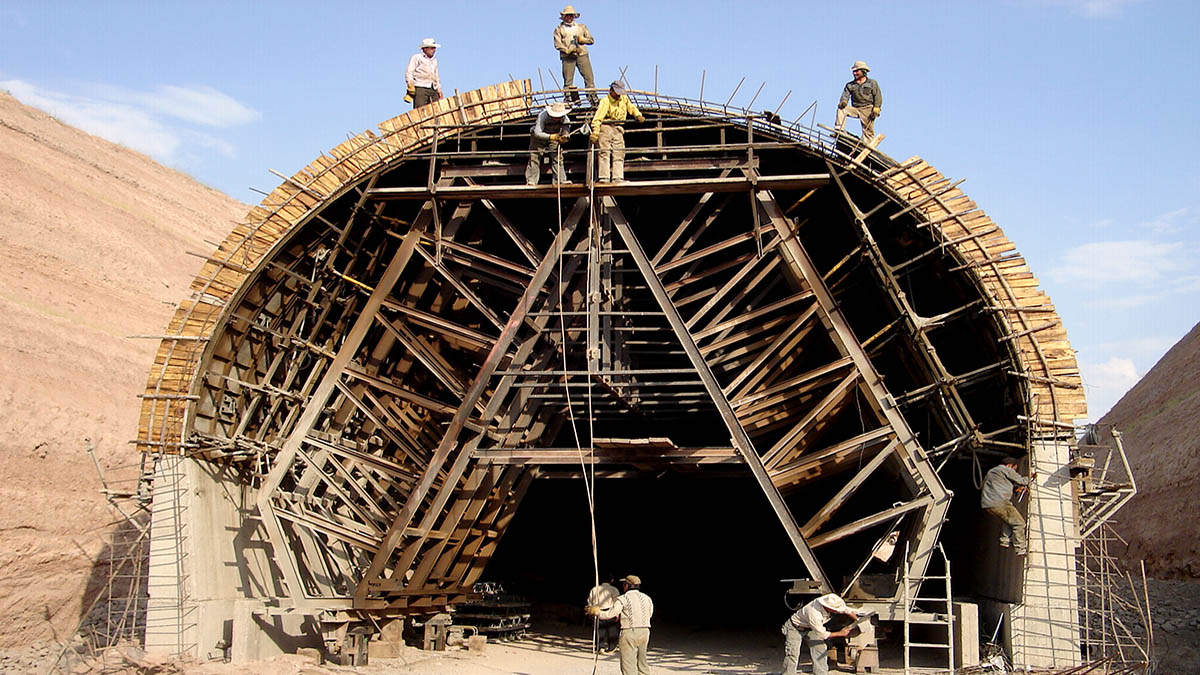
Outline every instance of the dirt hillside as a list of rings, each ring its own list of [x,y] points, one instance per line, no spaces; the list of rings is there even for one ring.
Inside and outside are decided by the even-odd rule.
[[[135,437],[140,394],[158,342],[126,336],[161,334],[202,260],[186,252],[208,252],[247,210],[246,206],[138,153],[72,128],[0,91],[0,327],[0,618],[0,648],[70,636],[79,619],[82,592],[113,517],[100,493],[97,472],[85,449],[89,437],[101,462],[114,477],[137,461],[129,441]]]
[[[1138,487],[1138,495],[1116,515],[1116,529],[1130,544],[1123,561],[1135,570],[1138,560],[1145,559],[1148,574],[1158,578],[1200,578],[1200,540],[1196,536],[1196,523],[1200,521],[1200,327],[1199,323],[1163,356],[1160,360],[1101,420],[1101,424],[1112,424],[1123,433],[1123,441]]]

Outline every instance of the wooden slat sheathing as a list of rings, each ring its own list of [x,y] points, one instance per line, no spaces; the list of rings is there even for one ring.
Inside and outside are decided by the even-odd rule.
[[[532,98],[531,81],[521,80],[494,85],[443,100],[384,121],[377,130],[368,130],[344,141],[281,183],[239,222],[221,243],[189,286],[196,296],[213,301],[181,301],[165,333],[173,337],[162,340],[151,367],[140,414],[137,444],[142,451],[180,453],[189,399],[169,397],[189,394],[196,378],[197,370],[215,327],[225,318],[225,307],[250,276],[244,270],[256,270],[272,248],[324,204],[371,175],[402,159],[404,154],[431,145],[435,134],[444,139],[457,132],[456,125],[476,121],[494,123],[529,115]],[[228,261],[236,267],[215,261]]]
[[[1040,420],[1069,424],[1087,415],[1087,408],[1078,367],[1060,318],[1024,259],[1016,253],[1016,247],[996,224],[956,187],[940,192],[950,182],[925,161],[915,157],[900,164],[908,168],[889,173],[882,182],[905,203],[916,206],[913,210],[962,261],[985,291],[998,320],[1012,337],[1013,347],[1028,383],[1032,416]],[[1051,429],[1035,429],[1035,433],[1053,433]],[[1022,309],[1051,310],[1034,312],[1012,311]],[[978,238],[970,235],[995,230]]]

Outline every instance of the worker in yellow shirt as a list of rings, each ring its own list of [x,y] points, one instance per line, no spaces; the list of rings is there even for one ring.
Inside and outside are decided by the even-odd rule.
[[[620,81],[611,82],[608,94],[600,103],[592,117],[590,139],[593,144],[599,144],[597,180],[601,182],[619,182],[624,180],[624,158],[625,152],[624,125],[628,117],[632,116],[639,122],[644,122],[645,118],[626,94],[626,89]]]

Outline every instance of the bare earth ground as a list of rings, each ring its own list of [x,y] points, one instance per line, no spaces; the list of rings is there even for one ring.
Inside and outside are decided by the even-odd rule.
[[[71,635],[79,619],[81,599],[95,557],[102,551],[112,515],[99,492],[98,474],[84,448],[90,437],[104,466],[114,473],[137,460],[129,440],[136,436],[139,399],[157,342],[127,339],[127,335],[161,333],[202,261],[185,251],[209,252],[228,232],[247,207],[137,153],[79,131],[0,92],[0,360],[0,617],[0,648]]]
[[[1138,495],[1116,515],[1116,531],[1130,543],[1122,562],[1135,570],[1139,559],[1145,559],[1148,574],[1157,578],[1200,578],[1200,539],[1196,536],[1200,519],[1200,327],[1199,323],[1182,339],[1101,419],[1100,424],[1114,424],[1123,434],[1123,441],[1138,487]]]
[[[208,675],[250,675],[258,673],[277,673],[291,675],[339,675],[355,673],[374,675],[593,675],[619,675],[619,665],[615,654],[602,655],[594,661],[590,649],[590,632],[580,626],[558,623],[547,625],[516,642],[489,642],[481,655],[458,649],[442,652],[426,652],[410,646],[396,659],[373,658],[369,666],[355,668],[316,663],[293,654],[250,664],[202,663],[185,664],[147,661],[135,650],[113,651],[107,655],[108,672],[133,672],[138,670],[142,672],[197,673]],[[650,660],[653,672],[659,675],[728,675],[780,673],[783,639],[772,631],[743,632],[731,629],[686,630],[658,628],[652,630]],[[1156,675],[1180,675],[1200,673],[1200,645],[1194,637],[1200,633],[1200,582],[1177,580],[1149,580],[1154,620]],[[0,673],[47,672],[62,650],[57,644],[41,643],[23,649],[0,651]],[[67,672],[99,672],[100,659],[65,659],[58,664]],[[884,673],[897,672],[897,655],[884,655]]]

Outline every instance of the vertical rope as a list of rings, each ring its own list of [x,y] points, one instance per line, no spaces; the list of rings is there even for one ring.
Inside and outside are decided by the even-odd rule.
[[[594,491],[595,463],[591,461],[591,472],[583,450],[570,389],[570,378],[567,357],[567,335],[565,325],[565,281],[563,271],[563,260],[566,249],[565,245],[560,250],[557,263],[558,271],[558,304],[563,370],[563,380],[568,414],[575,441],[580,463],[589,515],[594,582],[594,586],[599,585],[598,548],[595,518],[595,496]],[[588,455],[594,458],[594,422],[591,380],[592,375],[590,360],[585,358],[587,365],[587,404],[589,447]],[[563,225],[561,182],[556,174],[556,200],[558,227],[561,234]],[[598,622],[593,621],[592,651],[594,675],[598,666]],[[595,220],[594,208],[589,202],[589,256],[593,254],[591,244],[594,236]],[[562,162],[562,148],[560,143],[556,149],[556,162]],[[592,268],[588,265],[588,275]]]

